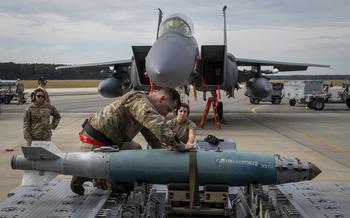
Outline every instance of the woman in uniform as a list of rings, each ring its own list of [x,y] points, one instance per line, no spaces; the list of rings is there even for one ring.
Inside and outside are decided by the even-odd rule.
[[[59,122],[61,117],[59,113],[56,108],[46,101],[45,92],[43,89],[39,88],[34,91],[33,96],[33,102],[26,110],[24,114],[23,121],[24,119],[23,131],[24,137],[26,141],[28,146],[31,146],[32,141],[51,141],[52,132],[51,130],[56,128]],[[54,117],[50,123],[50,116]]]
[[[186,103],[182,103],[180,108],[176,110],[175,114],[177,116],[167,122],[170,124],[170,128],[175,132],[178,138],[182,143],[194,146],[194,144],[196,136],[196,124],[190,120],[188,118],[190,111],[189,107]]]

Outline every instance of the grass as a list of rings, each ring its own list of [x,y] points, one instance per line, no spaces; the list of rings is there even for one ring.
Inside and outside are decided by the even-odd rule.
[[[332,80],[329,82],[332,82],[333,86],[342,86],[343,82],[346,82],[348,80],[342,81],[344,80]]]
[[[97,87],[101,80],[48,80],[46,87],[47,88],[80,88],[93,87]],[[21,80],[26,88],[36,88],[38,85],[37,80]]]

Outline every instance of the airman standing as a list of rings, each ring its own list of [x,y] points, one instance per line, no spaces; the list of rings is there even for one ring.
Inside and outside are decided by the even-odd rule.
[[[20,80],[18,77],[16,84],[16,88],[17,102],[18,100],[17,105],[19,105],[23,103],[24,95],[24,85]]]
[[[51,130],[56,128],[58,125],[61,117],[59,113],[55,107],[45,101],[45,95],[42,89],[39,88],[34,91],[34,95],[33,102],[26,110],[24,114],[23,121],[23,134],[28,146],[31,146],[32,141],[51,141],[52,132]],[[50,116],[54,117],[53,118],[50,124]]]

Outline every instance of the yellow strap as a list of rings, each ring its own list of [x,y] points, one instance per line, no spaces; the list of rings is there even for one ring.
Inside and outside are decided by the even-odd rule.
[[[193,207],[197,202],[198,204],[199,199],[198,180],[197,160],[197,158],[196,151],[190,151],[189,157],[190,161],[190,165],[189,167],[190,171],[189,178],[189,183],[190,201],[190,209],[193,209]]]

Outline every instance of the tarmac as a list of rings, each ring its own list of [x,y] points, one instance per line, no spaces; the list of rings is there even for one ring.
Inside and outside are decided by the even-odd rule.
[[[270,154],[279,154],[284,156],[295,157],[313,162],[322,170],[321,174],[312,181],[318,183],[350,183],[350,141],[349,137],[350,121],[350,111],[345,104],[333,105],[326,105],[324,111],[316,111],[308,109],[301,104],[291,108],[285,98],[280,105],[273,105],[269,103],[263,103],[259,105],[251,105],[248,98],[243,95],[244,90],[240,90],[236,95],[235,99],[227,99],[221,91],[224,108],[224,122],[219,130],[214,127],[212,110],[203,130],[198,128],[197,139],[204,139],[209,133],[221,138],[233,138],[236,142],[238,150],[250,152]],[[64,152],[79,151],[79,141],[78,134],[85,118],[98,111],[114,100],[99,96],[96,88],[78,88],[76,89],[48,89],[51,101],[61,113],[62,119],[57,129],[53,131],[52,141]],[[10,164],[12,155],[22,153],[20,148],[25,145],[22,130],[23,123],[22,119],[23,113],[29,104],[17,105],[13,102],[8,105],[1,105],[0,130],[0,201],[5,200],[9,191],[21,184],[22,171],[12,170]],[[199,124],[206,102],[202,100],[202,93],[198,93],[198,102],[191,96],[190,101],[191,112],[190,119]],[[139,134],[135,140],[142,144],[146,142]],[[64,178],[71,178],[68,176],[60,176]],[[25,91],[30,94],[30,89]]]

